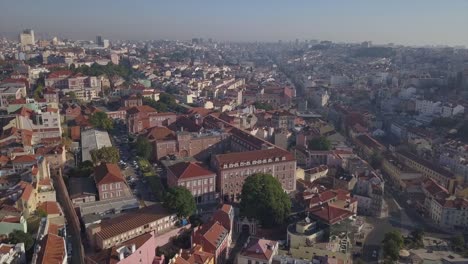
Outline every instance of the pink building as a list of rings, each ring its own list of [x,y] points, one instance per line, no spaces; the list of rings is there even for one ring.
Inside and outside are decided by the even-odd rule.
[[[147,263],[164,263],[164,256],[160,257],[156,256],[156,237],[155,232],[149,232],[127,241],[117,246],[107,249],[105,249],[93,255],[86,257],[86,263],[89,264],[107,263],[120,264]]]
[[[101,163],[99,166],[95,167],[94,173],[94,177],[96,185],[99,195],[99,200],[103,200],[110,199],[117,197],[131,196],[131,193],[123,175],[122,174],[118,165],[110,163]]]

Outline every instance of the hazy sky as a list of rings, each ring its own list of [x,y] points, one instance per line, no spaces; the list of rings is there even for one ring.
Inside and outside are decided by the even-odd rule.
[[[106,38],[113,39],[188,39],[198,37],[237,41],[269,41],[302,39],[316,39],[353,42],[371,40],[377,43],[386,43],[390,42],[414,45],[433,44],[468,45],[468,0],[285,0],[168,0],[162,1],[152,0],[0,0],[0,33],[18,33],[24,28],[32,28],[38,33],[44,33],[77,39],[92,39],[99,34]]]

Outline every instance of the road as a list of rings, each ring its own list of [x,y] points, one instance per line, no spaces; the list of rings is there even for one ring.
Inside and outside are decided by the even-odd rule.
[[[384,237],[385,233],[395,230],[399,231],[404,235],[408,235],[413,230],[417,228],[423,228],[426,234],[434,237],[447,239],[449,235],[435,228],[424,220],[411,206],[406,203],[405,196],[386,187],[384,198],[388,209],[388,216],[381,218],[374,218],[370,217],[366,218],[367,222],[373,225],[373,229],[367,236],[364,243],[362,258],[366,263],[377,263],[377,257],[373,256],[373,252],[375,251],[382,255],[381,244]]]

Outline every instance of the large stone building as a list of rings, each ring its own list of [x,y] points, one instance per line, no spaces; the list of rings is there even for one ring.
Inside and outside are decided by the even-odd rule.
[[[296,161],[290,152],[276,148],[260,150],[222,154],[213,156],[211,163],[212,168],[217,172],[217,186],[222,198],[227,201],[239,201],[240,195],[244,181],[249,176],[256,173],[267,173],[273,175],[281,184],[284,190],[288,192],[294,191],[296,186],[295,174],[296,170]]]
[[[171,124],[176,121],[176,114],[168,112],[169,113],[159,113],[154,109],[145,105],[140,106],[136,106],[132,107],[127,110],[127,124],[129,133],[137,134],[147,129],[158,126],[167,126]]]
[[[181,162],[170,166],[167,169],[167,180],[169,187],[180,186],[187,188],[191,192],[195,199],[196,203],[203,203],[214,202],[216,197],[216,173],[208,169],[203,167],[203,165],[192,162]]]

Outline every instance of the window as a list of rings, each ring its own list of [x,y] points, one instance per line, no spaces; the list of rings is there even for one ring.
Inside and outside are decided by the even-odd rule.
[[[103,199],[107,199],[108,195],[107,193],[103,193]]]
[[[247,264],[252,264],[251,261],[252,260],[248,260]]]
[[[204,179],[203,182],[205,184],[209,183],[208,182],[208,179]]]
[[[108,185],[104,184],[102,186],[102,191],[106,191],[107,190],[107,186]]]
[[[213,183],[213,178],[210,178],[209,181],[209,183]]]
[[[109,190],[112,190],[113,189],[113,185],[115,184],[111,183],[109,185]]]

